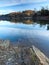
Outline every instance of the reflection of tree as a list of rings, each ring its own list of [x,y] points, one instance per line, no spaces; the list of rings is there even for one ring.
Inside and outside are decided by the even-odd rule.
[[[41,28],[43,25],[45,28],[46,24],[49,24],[49,21],[36,21],[38,25],[39,23]]]
[[[33,20],[27,19],[28,20],[22,19],[24,20],[10,20],[11,24],[12,22],[15,23],[20,23],[29,24],[33,24],[35,22]]]
[[[49,24],[47,27],[47,30],[49,30]]]
[[[41,25],[39,26],[42,26],[48,24],[49,24],[49,21],[36,21],[28,19],[27,20],[23,19],[24,20],[11,20],[10,22],[16,23],[20,23],[31,24],[36,23]]]
[[[28,24],[33,24],[34,23],[33,20],[28,20],[30,19],[27,20],[23,20],[23,23]]]

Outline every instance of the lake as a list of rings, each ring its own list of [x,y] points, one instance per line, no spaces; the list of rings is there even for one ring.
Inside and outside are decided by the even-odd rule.
[[[28,46],[34,45],[40,49],[48,58],[49,56],[49,22],[45,21],[47,22],[43,21],[34,21],[36,22],[32,21],[31,20],[31,24],[29,20],[22,23],[23,22],[19,22],[15,23],[17,22],[3,21],[1,19],[0,24],[0,39],[7,40],[9,40],[15,44],[19,44],[19,42],[23,44],[30,45]]]

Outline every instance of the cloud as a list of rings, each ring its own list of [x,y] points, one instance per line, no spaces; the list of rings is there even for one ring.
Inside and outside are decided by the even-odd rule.
[[[12,12],[16,12],[15,11],[10,9],[5,9],[7,10],[0,10],[0,15],[5,14]]]
[[[48,0],[0,0],[0,7],[2,7],[9,6],[22,4],[27,3],[33,3],[44,2]]]

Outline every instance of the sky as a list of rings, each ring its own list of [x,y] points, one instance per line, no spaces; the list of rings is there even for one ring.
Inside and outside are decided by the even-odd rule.
[[[38,10],[42,8],[43,7],[49,8],[49,0],[0,0],[0,14],[7,14],[13,12],[21,11],[26,10],[34,10],[34,9]]]

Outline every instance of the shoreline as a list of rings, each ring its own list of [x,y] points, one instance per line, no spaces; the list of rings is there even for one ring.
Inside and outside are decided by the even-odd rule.
[[[49,58],[42,53],[39,49],[34,46],[32,46],[35,53],[39,59],[42,64],[45,65],[49,65]]]

